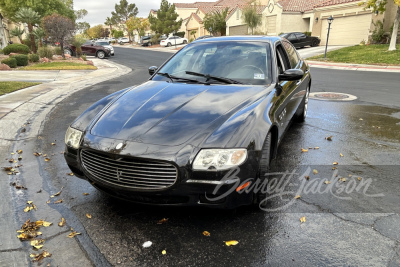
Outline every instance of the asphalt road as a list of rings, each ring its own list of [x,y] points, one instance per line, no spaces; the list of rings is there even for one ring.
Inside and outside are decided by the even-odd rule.
[[[54,208],[63,214],[70,226],[80,230],[83,234],[77,237],[87,252],[87,257],[96,266],[112,265],[119,266],[365,266],[398,266],[400,262],[400,222],[399,199],[400,109],[398,92],[400,81],[398,74],[312,69],[313,81],[312,90],[343,92],[356,95],[360,99],[349,103],[310,100],[308,117],[306,123],[293,125],[280,146],[278,156],[273,162],[272,167],[275,172],[294,171],[299,174],[280,179],[292,180],[274,192],[290,192],[283,198],[275,197],[263,208],[279,210],[266,212],[254,207],[239,208],[236,213],[224,211],[194,208],[171,208],[145,207],[114,200],[97,191],[87,182],[71,176],[62,156],[64,133],[69,124],[92,103],[110,93],[146,81],[148,77],[147,66],[159,65],[172,54],[151,51],[115,48],[116,57],[109,59],[133,68],[133,73],[88,88],[74,94],[57,105],[44,123],[40,139],[34,141],[37,149],[52,156],[51,161],[41,165],[40,170],[43,181],[37,183],[37,189],[63,189],[62,196],[65,202]],[[325,190],[329,185],[324,182],[330,179],[334,185],[338,178],[342,178],[339,184],[350,185],[356,184],[358,189],[350,188],[341,192]],[[239,245],[228,247],[223,241],[238,240]],[[313,189],[301,187],[305,181],[316,184]],[[153,246],[146,248],[141,245],[150,240]],[[169,218],[165,224],[156,224],[162,218]],[[332,174],[332,167],[337,167],[338,177]],[[295,195],[302,195],[290,205],[286,205],[293,200]],[[72,266],[73,262],[64,262],[61,266]],[[204,236],[202,231],[207,231],[212,235]],[[314,169],[319,171],[319,175],[311,173]],[[325,140],[327,136],[332,136],[332,141]],[[306,148],[308,152],[301,153],[301,148]],[[90,213],[92,218],[88,219],[85,213]],[[304,215],[306,222],[299,222]],[[307,167],[312,170],[308,176]],[[305,177],[311,176],[309,182]]]

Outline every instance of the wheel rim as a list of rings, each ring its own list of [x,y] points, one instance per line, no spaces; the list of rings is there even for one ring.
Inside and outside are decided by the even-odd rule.
[[[304,107],[304,111],[303,114],[304,118],[306,117],[308,108],[309,94],[309,89],[307,88],[305,99]]]
[[[102,57],[103,59],[105,55],[104,52],[98,52],[98,58],[102,59]]]
[[[64,50],[64,54],[72,55],[70,54],[72,54],[70,50],[66,49]]]

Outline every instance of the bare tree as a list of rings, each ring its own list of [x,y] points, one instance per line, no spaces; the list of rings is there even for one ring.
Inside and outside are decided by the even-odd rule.
[[[61,51],[64,51],[64,44],[67,39],[71,37],[74,31],[74,29],[75,25],[73,21],[67,17],[60,15],[56,14],[52,14],[54,15],[44,17],[42,21],[42,24],[44,29],[46,33],[51,39],[60,43]],[[63,58],[65,58],[64,52],[63,54]]]

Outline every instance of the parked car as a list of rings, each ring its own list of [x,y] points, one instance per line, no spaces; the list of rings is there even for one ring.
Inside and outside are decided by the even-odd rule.
[[[66,149],[64,154],[67,164],[76,177],[85,179],[98,189],[114,197],[139,203],[174,205],[193,205],[224,208],[231,208],[252,203],[260,198],[254,193],[239,193],[237,189],[249,187],[258,179],[262,182],[281,141],[292,120],[302,121],[306,119],[311,80],[310,68],[288,40],[278,37],[245,36],[237,37],[212,37],[194,42],[179,51],[159,68],[154,66],[149,68],[150,79],[145,83],[116,92],[93,104],[68,127],[65,138]]]
[[[178,36],[171,36],[165,39],[166,40],[161,40],[160,45],[163,46],[169,47],[176,44],[176,45],[183,44],[187,44],[188,42],[189,41],[185,38],[182,38]]]
[[[122,44],[127,43],[129,43],[129,38],[125,37],[120,38],[118,39],[118,43],[122,45]]]
[[[88,40],[81,46],[82,54],[88,55],[91,56],[95,56],[101,59],[103,59],[110,56],[111,54],[111,49],[108,48],[101,45],[98,45],[93,42],[94,41]],[[67,45],[64,49],[64,53],[73,56],[77,55],[76,54],[76,47],[72,45]]]
[[[311,46],[313,47],[318,46],[321,40],[317,37],[311,36],[307,36],[306,34],[299,32],[293,32],[289,33],[284,33],[280,35],[281,37],[285,38],[291,42],[296,48],[301,48],[305,46]]]
[[[143,36],[140,41],[139,43],[143,46],[149,46],[153,45],[152,40],[153,36],[149,35],[150,36]],[[167,37],[165,36],[160,36],[157,40],[157,44],[160,44],[161,41],[167,39]]]
[[[111,56],[114,56],[114,49],[112,45],[110,45],[110,43],[106,40],[99,40],[95,42],[95,45],[99,45],[104,47],[110,49],[110,52]]]
[[[212,38],[214,36],[210,35],[203,35],[205,36],[201,36],[195,39],[195,41],[204,39],[208,38]]]

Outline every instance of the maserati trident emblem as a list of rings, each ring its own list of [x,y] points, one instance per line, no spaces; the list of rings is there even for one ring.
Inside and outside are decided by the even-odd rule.
[[[121,149],[123,145],[123,143],[119,143],[116,147],[116,149]]]
[[[119,171],[117,167],[117,180],[120,181],[120,176],[122,175],[122,171]]]

